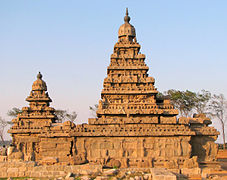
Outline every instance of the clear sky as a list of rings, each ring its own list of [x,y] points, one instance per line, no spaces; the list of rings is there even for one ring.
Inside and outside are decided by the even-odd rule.
[[[227,98],[227,0],[221,0],[146,0],[108,0],[84,1],[68,0],[40,0],[36,1],[26,0],[0,0],[0,115],[9,121],[6,112],[13,107],[22,107],[28,104],[25,99],[29,94],[33,82],[39,70],[48,86],[48,92],[53,101],[51,106],[78,112],[77,123],[86,122],[90,114],[88,106],[99,103],[103,80],[106,76],[106,71],[114,45],[117,41],[117,34],[119,26],[124,23],[125,7],[129,8],[130,21],[136,29],[137,39],[142,46],[141,52],[146,55],[146,62],[150,69],[148,73],[156,79],[156,86],[159,91],[174,89],[197,91],[204,89],[216,93],[223,93]]]

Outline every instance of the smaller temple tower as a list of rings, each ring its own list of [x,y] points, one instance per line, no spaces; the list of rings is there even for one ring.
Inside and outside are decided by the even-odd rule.
[[[55,109],[49,106],[52,101],[47,92],[47,87],[46,83],[42,79],[42,74],[39,72],[37,76],[37,80],[33,82],[32,89],[29,95],[25,100],[29,102],[29,107],[22,107],[22,113],[18,114],[17,118],[12,120],[13,124],[12,128],[7,132],[12,133],[13,144],[15,145],[16,151],[21,151],[24,155],[26,160],[26,156],[30,156],[32,152],[37,152],[34,151],[36,144],[39,141],[38,136],[44,129],[50,127],[51,123],[55,122],[57,118],[55,114]]]

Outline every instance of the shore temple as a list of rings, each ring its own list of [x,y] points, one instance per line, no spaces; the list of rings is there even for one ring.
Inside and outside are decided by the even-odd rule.
[[[29,107],[23,107],[21,112],[16,118],[12,120],[13,125],[8,132],[12,135],[13,152],[9,155],[8,160],[17,159],[23,161],[33,161],[40,165],[48,165],[52,164],[61,165],[79,165],[88,163],[101,165],[105,167],[116,167],[120,168],[137,167],[143,168],[160,167],[171,169],[210,167],[216,163],[217,147],[215,141],[220,133],[214,128],[208,126],[212,121],[203,114],[199,114],[192,117],[177,117],[178,112],[167,98],[161,98],[157,96],[158,92],[155,86],[155,82],[154,78],[148,76],[148,67],[145,62],[145,55],[140,52],[141,47],[136,38],[136,31],[134,26],[130,24],[130,18],[127,10],[123,23],[120,27],[118,33],[118,40],[114,46],[113,52],[110,57],[110,63],[107,69],[107,77],[105,77],[100,101],[98,102],[97,117],[88,119],[88,124],[80,124],[76,125],[69,121],[58,123],[54,108],[50,107],[51,99],[47,91],[47,86],[40,72],[37,77],[33,84],[31,92],[26,99],[29,103]]]

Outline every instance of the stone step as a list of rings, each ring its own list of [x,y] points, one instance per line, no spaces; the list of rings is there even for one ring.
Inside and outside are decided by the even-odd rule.
[[[217,159],[227,159],[227,149],[225,150],[219,150],[217,155]]]
[[[187,178],[190,180],[202,180],[202,179],[201,175],[191,175]]]

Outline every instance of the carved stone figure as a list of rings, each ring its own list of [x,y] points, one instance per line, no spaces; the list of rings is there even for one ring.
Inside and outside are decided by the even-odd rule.
[[[83,164],[87,162],[86,155],[85,153],[82,153],[74,157],[74,164],[79,164],[77,165],[82,164]]]

